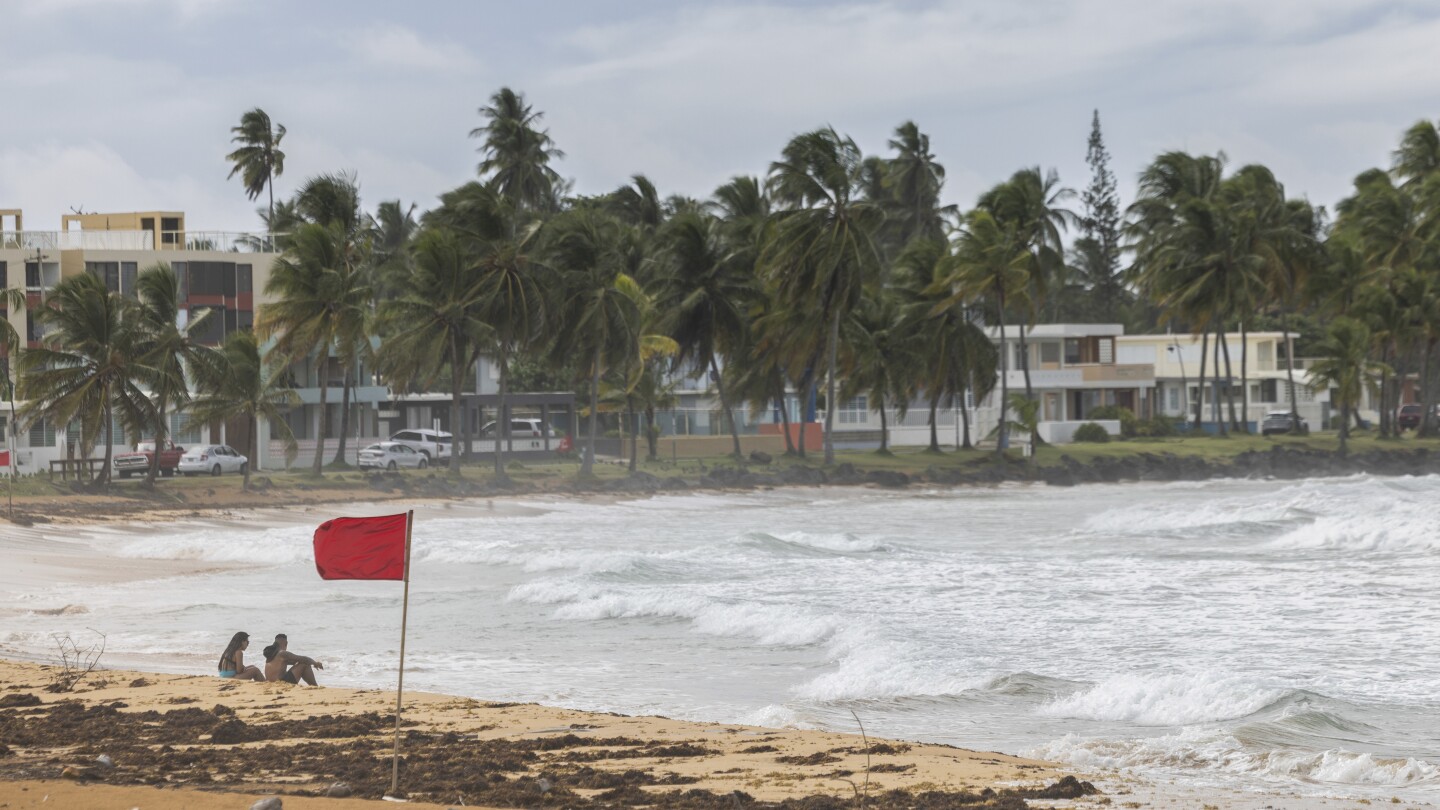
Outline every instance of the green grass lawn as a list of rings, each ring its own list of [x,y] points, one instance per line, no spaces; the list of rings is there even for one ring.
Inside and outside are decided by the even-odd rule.
[[[1058,465],[1064,455],[1085,463],[1104,457],[1119,458],[1144,453],[1197,457],[1213,463],[1233,457],[1245,451],[1269,449],[1278,445],[1333,452],[1338,449],[1338,434],[1321,432],[1304,437],[1263,437],[1251,435],[1184,437],[1119,440],[1099,444],[1087,443],[1039,447],[1034,463],[1041,466]],[[931,468],[950,469],[991,463],[995,451],[946,448],[936,454],[921,448],[905,447],[883,454],[873,451],[837,451],[836,464],[848,463],[861,470],[888,470],[917,475]],[[240,490],[241,476],[231,475],[214,478],[208,476],[160,478],[153,493],[145,488],[143,478],[114,481],[108,494],[198,506],[217,492]],[[281,491],[310,489],[370,491],[370,473],[353,468],[330,468],[319,479],[307,471],[256,472],[251,481],[268,480],[269,486]],[[577,458],[540,461],[511,461],[507,466],[509,476],[518,483],[543,487],[576,481],[581,466]],[[637,469],[658,477],[680,477],[693,480],[719,467],[739,467],[742,463],[728,457],[646,461],[642,457]],[[1418,439],[1411,434],[1399,439],[1379,439],[1373,431],[1357,431],[1350,439],[1350,452],[1423,448],[1440,450],[1440,439]],[[21,476],[14,491],[17,497],[73,496],[72,484],[43,475]],[[769,472],[799,466],[822,468],[823,450],[809,450],[807,459],[779,455],[768,465],[742,464],[755,472]],[[628,477],[628,464],[601,460],[594,465],[594,479],[603,481]],[[462,478],[481,484],[493,480],[493,467],[487,461],[462,466]],[[420,471],[403,471],[399,474],[408,479],[443,478],[450,474],[444,467]],[[1019,448],[1006,451],[1011,460],[1020,460]]]

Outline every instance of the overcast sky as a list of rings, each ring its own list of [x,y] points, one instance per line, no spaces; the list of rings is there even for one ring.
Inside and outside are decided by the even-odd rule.
[[[1130,199],[1137,173],[1161,150],[1226,151],[1232,168],[1255,161],[1270,165],[1292,194],[1332,207],[1359,171],[1387,163],[1402,131],[1420,118],[1440,118],[1440,3],[1367,0],[958,0],[954,2],[759,3],[550,1],[521,3],[221,0],[0,0],[0,208],[24,207],[29,229],[52,229],[67,211],[184,210],[191,230],[255,230],[261,226],[237,179],[227,181],[230,128],[255,105],[286,126],[286,172],[276,183],[277,196],[289,194],[307,175],[340,169],[358,172],[366,209],[387,198],[432,208],[438,194],[474,177],[476,110],[502,85],[524,91],[567,156],[557,168],[584,194],[611,190],[639,171],[665,192],[704,197],[735,173],[763,174],[791,135],[830,123],[876,154],[899,123],[915,119],[948,171],[946,201],[970,206],[980,191],[1026,165],[1056,167],[1066,184],[1080,189],[1089,180],[1084,158],[1092,108],[1098,108],[1123,197]]]

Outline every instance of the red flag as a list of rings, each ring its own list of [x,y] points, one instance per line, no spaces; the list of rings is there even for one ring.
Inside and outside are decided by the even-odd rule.
[[[407,513],[367,518],[336,518],[322,524],[314,533],[314,551],[316,567],[321,577],[327,580],[355,579],[362,580],[405,580]]]

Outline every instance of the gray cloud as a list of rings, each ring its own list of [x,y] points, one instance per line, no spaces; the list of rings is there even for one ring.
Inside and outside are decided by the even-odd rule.
[[[1332,205],[1360,170],[1385,163],[1402,130],[1421,117],[1437,117],[1440,75],[1429,69],[1431,44],[1440,40],[1440,8],[1392,0],[1211,0],[1204,2],[1085,0],[719,4],[673,3],[434,4],[399,17],[388,3],[301,4],[223,0],[50,0],[25,6],[26,26],[0,71],[10,113],[0,121],[0,207],[24,206],[33,227],[52,227],[67,209],[183,208],[196,228],[254,228],[258,222],[237,181],[226,182],[229,129],[251,106],[262,106],[287,127],[287,174],[276,185],[282,194],[318,171],[355,170],[368,205],[396,196],[428,208],[438,194],[474,176],[476,108],[502,83],[526,91],[568,156],[560,168],[582,193],[601,193],[644,171],[665,191],[703,196],[734,173],[763,173],[790,135],[830,123],[879,153],[896,124],[914,118],[949,169],[948,199],[963,205],[1022,165],[1055,166],[1070,185],[1085,184],[1084,150],[1091,108],[1099,107],[1124,193],[1147,161],[1162,149],[1225,150],[1234,165],[1264,161],[1297,193]]]

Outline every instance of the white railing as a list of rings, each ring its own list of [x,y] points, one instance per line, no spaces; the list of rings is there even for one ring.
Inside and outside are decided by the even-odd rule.
[[[156,232],[144,230],[112,230],[28,231],[0,231],[0,249],[43,250],[106,250],[129,251],[181,250],[252,253],[280,252],[276,242],[284,235],[257,232],[203,231],[159,231],[159,244],[156,243]]]

